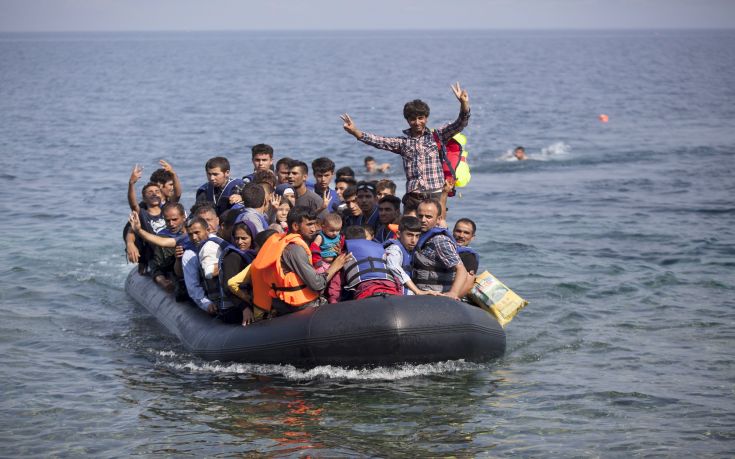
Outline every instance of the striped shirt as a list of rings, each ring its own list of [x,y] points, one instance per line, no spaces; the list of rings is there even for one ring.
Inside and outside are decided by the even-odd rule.
[[[434,140],[431,129],[426,128],[421,136],[411,137],[410,129],[404,130],[404,137],[384,137],[364,132],[360,140],[364,143],[380,149],[387,150],[402,156],[407,181],[406,186],[406,193],[417,192],[428,193],[441,191],[444,184],[444,178],[438,146]],[[445,142],[461,131],[467,126],[471,111],[463,112],[461,110],[457,120],[436,130],[441,140]]]

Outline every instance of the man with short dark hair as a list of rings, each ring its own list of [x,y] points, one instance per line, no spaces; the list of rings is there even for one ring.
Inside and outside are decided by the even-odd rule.
[[[457,252],[455,243],[445,228],[440,228],[436,226],[441,213],[441,204],[435,199],[429,199],[421,202],[417,208],[417,217],[421,224],[421,235],[415,249],[412,264],[413,271],[412,279],[419,289],[436,291],[458,301],[463,295],[467,279],[467,272]]]
[[[295,160],[290,163],[290,167],[288,180],[296,196],[296,201],[295,205],[306,207],[316,212],[322,210],[323,200],[315,193],[307,188],[306,182],[308,175],[308,166],[302,161]]]
[[[470,115],[470,109],[467,91],[462,89],[458,83],[451,87],[455,96],[460,103],[460,112],[458,118],[452,123],[434,130],[426,128],[430,111],[426,103],[417,99],[404,104],[404,117],[409,125],[409,129],[403,131],[404,136],[389,138],[366,133],[358,129],[348,114],[342,115],[344,130],[363,143],[401,155],[407,180],[403,203],[406,208],[415,208],[421,200],[429,198],[439,199],[445,182],[440,151],[434,135],[444,144],[467,126]]]

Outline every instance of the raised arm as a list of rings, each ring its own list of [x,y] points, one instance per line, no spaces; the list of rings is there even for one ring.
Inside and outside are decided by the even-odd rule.
[[[147,242],[161,247],[176,248],[176,239],[168,237],[163,237],[149,233],[142,228],[137,212],[131,212],[129,219],[129,221],[134,232]]]
[[[142,166],[136,164],[133,168],[129,181],[128,187],[128,191],[127,195],[129,206],[132,211],[137,213],[140,210],[138,204],[135,193],[135,185],[137,181],[141,178],[143,170]]]
[[[163,169],[169,172],[173,175],[174,189],[174,194],[172,202],[179,202],[182,194],[182,187],[179,178],[177,174],[171,165],[165,160],[161,159],[159,163]]]

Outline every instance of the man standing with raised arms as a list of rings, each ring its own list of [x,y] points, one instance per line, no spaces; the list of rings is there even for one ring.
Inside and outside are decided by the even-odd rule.
[[[366,133],[358,129],[348,114],[342,114],[343,128],[357,139],[369,145],[401,155],[407,180],[406,191],[402,201],[405,209],[415,209],[423,199],[440,199],[444,182],[444,177],[439,150],[431,130],[426,127],[430,111],[428,105],[422,101],[417,99],[405,104],[403,114],[410,127],[403,131],[404,137],[384,137]],[[436,133],[443,144],[466,127],[470,116],[470,110],[468,93],[457,83],[451,87],[460,105],[459,117],[452,123],[437,129]]]

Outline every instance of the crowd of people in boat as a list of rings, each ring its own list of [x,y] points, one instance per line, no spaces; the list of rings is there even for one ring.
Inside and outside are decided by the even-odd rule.
[[[274,149],[265,143],[251,147],[253,173],[234,179],[227,157],[211,157],[204,165],[207,181],[196,190],[195,204],[187,211],[181,203],[182,186],[172,165],[164,160],[142,189],[142,199],[139,203],[135,188],[142,176],[142,168],[135,166],[129,179],[128,200],[131,211],[124,233],[128,261],[138,264],[139,273],[149,275],[161,288],[173,292],[179,301],[189,300],[203,310],[225,322],[246,325],[254,321],[292,313],[304,308],[380,295],[441,295],[460,301],[472,287],[480,256],[470,247],[477,225],[469,218],[458,218],[450,231],[447,227],[447,198],[453,194],[453,179],[442,167],[440,146],[467,126],[470,115],[468,94],[457,84],[451,87],[461,107],[456,121],[436,129],[428,129],[429,106],[418,98],[405,104],[403,114],[409,126],[400,137],[384,137],[360,131],[347,113],[342,116],[344,130],[361,142],[401,155],[406,177],[406,192],[401,199],[396,194],[396,184],[388,179],[357,181],[351,167],[338,168],[328,157],[317,158],[308,165],[300,160],[283,156],[274,163]],[[364,163],[369,179],[391,167],[368,156]]]

